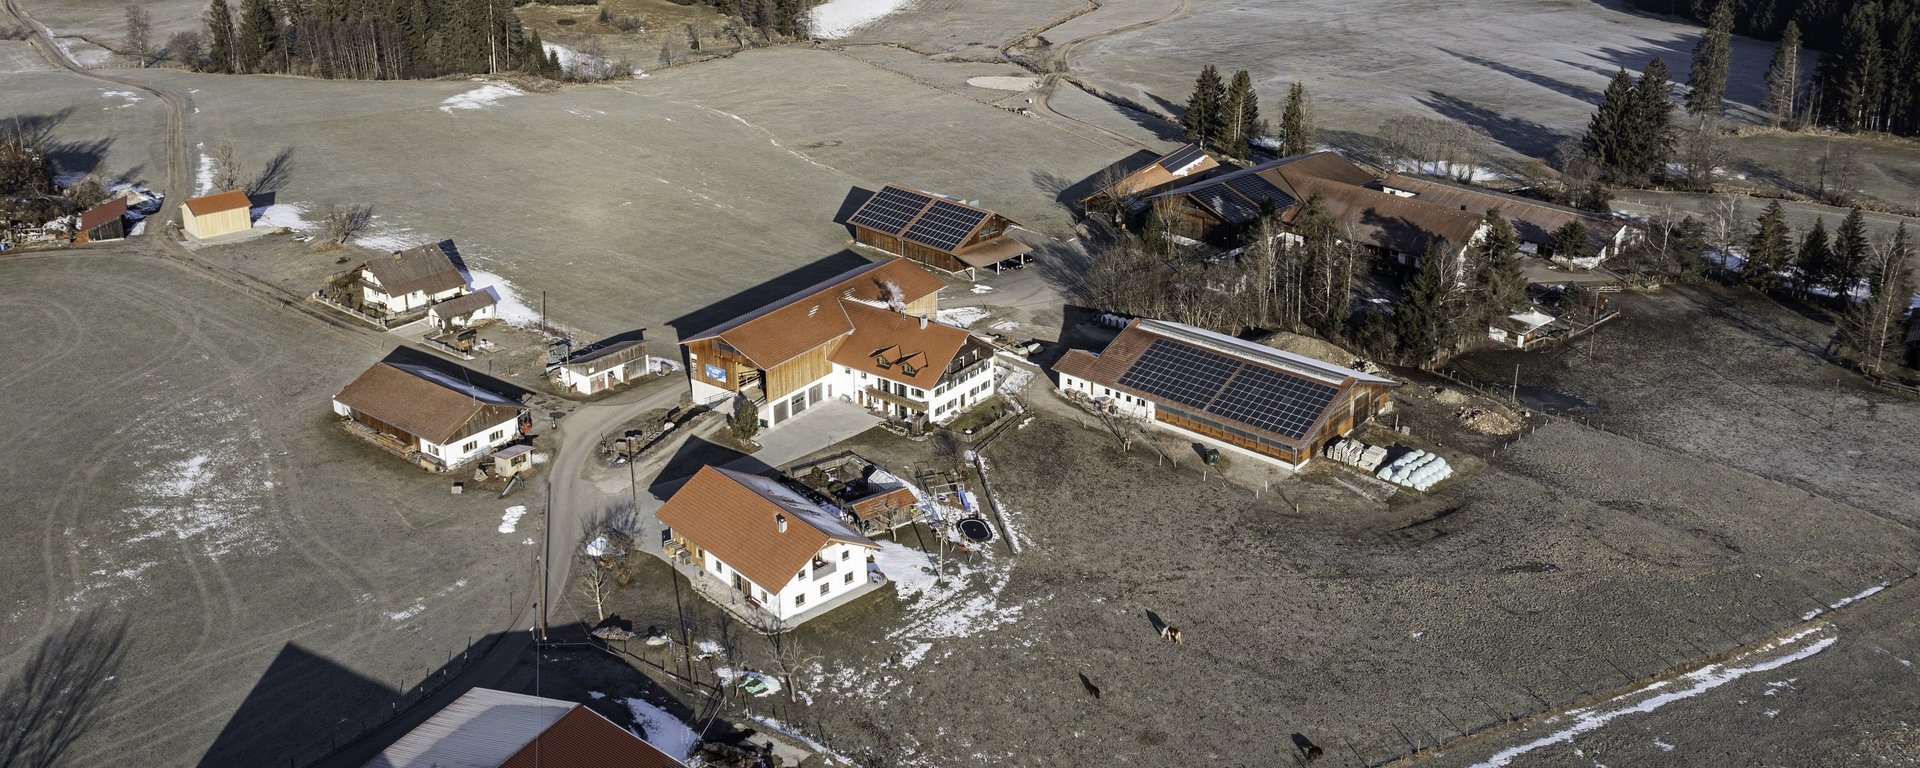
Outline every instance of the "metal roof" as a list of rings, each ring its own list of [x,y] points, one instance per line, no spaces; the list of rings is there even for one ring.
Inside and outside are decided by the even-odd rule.
[[[575,703],[475,687],[369,761],[365,768],[495,768],[504,763],[576,707]]]

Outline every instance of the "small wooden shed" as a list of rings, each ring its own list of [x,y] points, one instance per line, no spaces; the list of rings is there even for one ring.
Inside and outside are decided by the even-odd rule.
[[[494,475],[503,478],[516,476],[532,467],[532,447],[523,443],[503,448],[495,452],[491,457]]]
[[[182,225],[185,232],[194,238],[205,239],[245,231],[251,228],[250,201],[246,194],[238,189],[186,200],[182,209]]]
[[[128,203],[125,197],[119,197],[96,206],[82,214],[74,242],[75,245],[85,245],[89,243],[122,239],[126,236],[125,218],[128,212]]]

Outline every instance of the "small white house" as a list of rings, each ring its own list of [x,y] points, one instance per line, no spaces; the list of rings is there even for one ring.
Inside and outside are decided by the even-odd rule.
[[[376,440],[436,469],[453,469],[520,438],[522,415],[528,410],[515,400],[480,388],[436,370],[413,364],[383,361],[375,364],[333,398],[334,413],[371,431]]]
[[[552,369],[550,376],[561,387],[585,395],[594,394],[614,388],[658,370],[664,362],[647,355],[645,342],[637,337],[617,340],[608,340],[583,348]]]
[[[1531,309],[1525,312],[1513,314],[1492,323],[1489,329],[1489,338],[1496,342],[1521,349],[1544,338],[1557,318],[1535,309]]]
[[[869,568],[868,553],[878,550],[878,545],[852,528],[835,513],[821,507],[775,479],[705,465],[655,513],[668,530],[671,544],[699,567],[701,577],[737,594],[744,602],[790,628],[883,584],[886,577]]]
[[[466,279],[443,250],[436,244],[426,244],[368,261],[359,271],[364,303],[390,314],[400,314],[459,296],[468,289]]]
[[[496,317],[498,301],[493,288],[484,288],[431,305],[428,310],[427,320],[430,324],[444,331],[475,326]]]

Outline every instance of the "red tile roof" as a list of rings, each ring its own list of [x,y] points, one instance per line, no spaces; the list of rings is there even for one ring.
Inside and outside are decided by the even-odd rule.
[[[717,557],[767,591],[780,591],[829,543],[837,541],[878,549],[877,545],[842,522],[837,515],[809,501],[776,480],[705,465],[658,510],[657,517],[675,533]],[[783,532],[779,521],[787,521]]]
[[[577,706],[501,764],[499,768],[613,767],[624,768],[685,768],[684,764],[649,744],[585,706]]]
[[[849,301],[844,308],[853,330],[829,355],[830,362],[930,390],[965,346],[971,334],[966,330],[889,310]],[[880,358],[889,363],[884,368],[880,364]],[[907,372],[908,366],[915,370],[910,376]]]
[[[126,198],[120,197],[101,204],[85,212],[81,217],[79,229],[84,232],[89,231],[126,215],[128,206]]]
[[[843,305],[853,303],[886,304],[892,301],[909,304],[935,294],[946,284],[905,258],[866,265],[682,341],[719,337],[762,369],[769,369],[854,331]]]
[[[187,210],[193,215],[198,216],[237,209],[248,209],[251,204],[247,195],[241,190],[231,190],[225,192],[188,199],[184,204]]]

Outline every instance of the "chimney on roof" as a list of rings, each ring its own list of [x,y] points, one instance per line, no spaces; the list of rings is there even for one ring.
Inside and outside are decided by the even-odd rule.
[[[929,323],[928,315],[922,314],[919,318],[919,327],[923,330],[927,328]]]
[[[778,533],[785,533],[788,525],[786,516],[783,514],[776,514],[776,522]]]

